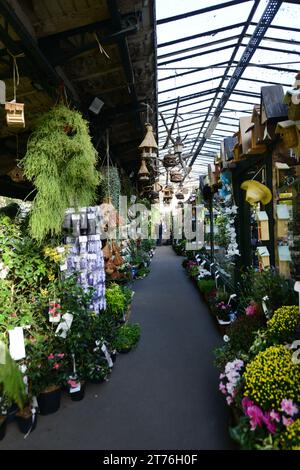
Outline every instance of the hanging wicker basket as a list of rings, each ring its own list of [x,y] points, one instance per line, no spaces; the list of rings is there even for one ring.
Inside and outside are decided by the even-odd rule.
[[[175,194],[175,197],[179,200],[185,199],[183,198],[185,197],[184,194],[182,192],[179,192]]]

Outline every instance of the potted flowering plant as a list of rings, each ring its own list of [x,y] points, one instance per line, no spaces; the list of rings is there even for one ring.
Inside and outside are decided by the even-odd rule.
[[[37,396],[40,413],[44,415],[56,412],[60,408],[61,386],[64,382],[67,374],[67,362],[64,351],[55,352],[55,345],[50,343],[49,338],[41,338],[32,345],[28,347],[28,367],[27,372],[29,379],[30,389],[32,394]]]

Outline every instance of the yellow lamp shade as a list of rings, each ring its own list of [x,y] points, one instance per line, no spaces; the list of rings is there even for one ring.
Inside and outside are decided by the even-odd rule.
[[[265,205],[267,205],[272,199],[272,194],[269,188],[261,183],[257,181],[253,180],[245,180],[241,185],[241,189],[245,190],[246,192],[246,201],[250,204],[252,205],[258,202],[260,202]]]

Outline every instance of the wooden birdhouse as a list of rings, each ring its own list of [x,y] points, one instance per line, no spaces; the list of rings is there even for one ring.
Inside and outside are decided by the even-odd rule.
[[[258,232],[258,240],[265,241],[263,240],[268,240],[270,239],[269,234],[269,219],[267,214],[266,211],[257,211],[256,216],[257,220]]]
[[[240,160],[241,158],[242,153],[241,136],[240,130],[234,134],[234,139],[235,137],[236,141],[233,147],[233,154],[234,160]]]
[[[251,122],[251,117],[249,116],[245,116],[240,118],[239,123],[240,121],[239,127],[240,125],[239,139],[239,143],[241,146],[241,155],[242,157],[247,155],[251,150],[251,135],[248,131],[248,130],[252,123]]]
[[[292,260],[288,244],[283,246],[278,246],[279,271],[281,275],[282,275],[287,278],[291,277],[290,270],[290,264]]]
[[[257,248],[257,252],[259,265],[259,271],[263,271],[262,270],[267,268],[270,267],[270,257],[269,252],[266,246],[262,246]]]
[[[168,154],[164,156],[163,161],[163,166],[166,168],[171,168],[176,166],[179,162],[177,156],[174,154],[168,153]]]
[[[277,224],[277,237],[280,238],[287,237],[288,235],[288,225],[290,217],[288,207],[288,205],[284,204],[279,204],[276,206]]]
[[[267,86],[261,87],[261,124],[265,124],[267,121],[272,122],[278,122],[287,119],[288,112],[287,107],[284,103],[283,105],[284,93],[282,85]]]
[[[298,146],[299,140],[299,134],[295,122],[291,120],[285,120],[287,121],[282,121],[278,123],[276,127],[275,134],[278,134],[288,148],[294,148]]]
[[[300,120],[300,74],[299,72],[296,76],[296,80],[293,88],[287,91],[284,97],[284,102],[288,107],[288,116],[289,120],[291,120],[295,121]]]
[[[255,144],[263,144],[264,131],[264,127],[261,122],[261,109],[260,105],[255,105],[253,108],[252,116],[251,120],[254,125],[254,132]]]
[[[149,181],[150,177],[150,173],[146,165],[145,159],[143,157],[141,160],[141,166],[138,172],[138,180],[142,182],[144,182]]]
[[[147,123],[145,124],[147,132],[142,142],[139,146],[139,149],[143,150],[142,151],[142,155],[149,156],[147,157],[152,157],[154,156],[154,152],[156,152],[158,147],[153,133],[153,126]]]
[[[24,103],[5,102],[5,106],[6,114],[6,119],[8,127],[15,128],[25,128],[24,104]]]
[[[172,170],[174,171],[170,171],[170,181],[176,183],[182,182],[184,177],[182,173],[178,170]]]
[[[276,181],[277,187],[283,186],[284,184],[284,180],[287,173],[290,169],[289,165],[283,162],[275,162],[276,176]]]

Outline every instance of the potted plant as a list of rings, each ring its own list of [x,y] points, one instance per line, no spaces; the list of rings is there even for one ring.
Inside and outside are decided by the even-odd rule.
[[[108,379],[107,378],[111,371],[110,367],[108,366],[107,361],[103,358],[99,358],[96,363],[91,364],[89,368],[89,380],[91,383],[98,384],[103,382]]]
[[[80,380],[77,376],[70,376],[68,380],[67,381],[67,389],[69,397],[74,401],[80,401],[84,398],[85,392],[85,388],[86,384],[84,380]]]
[[[10,404],[9,400],[3,395],[1,396],[0,397],[0,441],[5,437],[7,424],[7,415]]]
[[[139,340],[140,336],[140,324],[124,324],[116,331],[116,335],[113,341],[112,346],[120,353],[125,353],[129,352],[132,348],[136,346]]]
[[[37,421],[37,414],[35,408],[34,408],[28,403],[18,411],[17,412],[15,416],[16,421],[19,429],[23,434],[28,434],[28,433],[33,431],[36,427]]]

